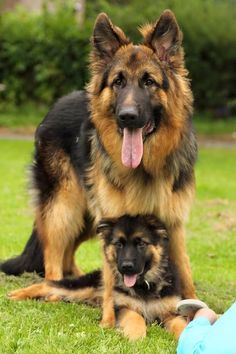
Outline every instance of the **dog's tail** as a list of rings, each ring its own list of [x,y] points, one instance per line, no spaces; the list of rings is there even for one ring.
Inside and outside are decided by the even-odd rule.
[[[101,305],[103,288],[102,274],[101,270],[97,270],[90,273],[85,274],[75,279],[66,278],[59,281],[53,281],[47,282],[50,289],[51,294],[59,298],[60,300],[72,302],[79,302],[88,303],[92,305]]]
[[[0,271],[1,271],[9,275],[20,275],[24,272],[37,272],[39,275],[44,276],[44,262],[42,246],[38,237],[36,229],[33,229],[32,233],[23,251],[20,255],[5,261],[0,264]]]
[[[46,301],[58,301],[79,302],[88,304],[96,306],[101,305],[102,301],[103,286],[102,285],[102,272],[99,270],[83,275],[76,279],[71,279],[67,278],[60,281],[45,281],[39,284],[35,284],[26,288],[21,289],[13,291],[9,294],[9,298],[13,300],[38,299],[42,299]]]

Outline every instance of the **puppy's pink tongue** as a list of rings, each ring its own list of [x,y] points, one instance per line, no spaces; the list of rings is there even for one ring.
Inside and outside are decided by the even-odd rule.
[[[122,155],[122,163],[127,167],[131,168],[135,168],[140,164],[143,154],[143,143],[142,132],[142,128],[140,128],[133,130],[129,130],[128,128],[124,128],[123,134]]]
[[[137,274],[133,274],[135,275],[124,275],[124,283],[126,287],[133,287],[135,285],[137,278]]]

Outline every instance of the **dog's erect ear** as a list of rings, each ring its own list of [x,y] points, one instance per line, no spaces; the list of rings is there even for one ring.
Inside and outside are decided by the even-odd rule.
[[[92,42],[94,49],[94,54],[103,59],[109,60],[122,45],[129,44],[129,40],[128,39],[120,28],[114,26],[108,17],[104,12],[98,15],[96,20],[93,33]]]
[[[117,219],[113,218],[105,218],[101,220],[97,226],[97,230],[96,231],[98,235],[100,233],[105,236],[106,235],[111,232],[112,228],[113,228],[117,221]]]
[[[162,61],[169,61],[170,57],[177,54],[178,50],[181,46],[182,42],[182,33],[179,28],[177,21],[173,12],[169,10],[165,10],[162,14],[159,19],[154,26],[149,25],[145,26],[140,30],[144,38],[144,44],[152,49],[157,54],[158,58]]]

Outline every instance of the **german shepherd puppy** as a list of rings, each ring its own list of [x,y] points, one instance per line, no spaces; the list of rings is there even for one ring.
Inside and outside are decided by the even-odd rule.
[[[116,218],[122,215],[155,214],[167,227],[170,240],[169,246],[170,258],[180,274],[183,298],[191,298],[195,297],[189,261],[185,248],[184,225],[195,190],[194,168],[197,152],[196,141],[191,124],[192,108],[192,95],[184,63],[184,57],[182,45],[182,34],[172,11],[166,10],[154,25],[148,25],[142,28],[143,42],[139,45],[132,44],[122,31],[114,25],[105,14],[100,14],[96,21],[92,38],[91,69],[92,76],[86,92],[75,92],[59,100],[39,126],[35,136],[35,156],[32,168],[32,179],[35,192],[35,222],[33,232],[22,254],[17,257],[2,264],[1,269],[8,274],[19,274],[25,271],[45,272],[46,279],[58,280],[63,278],[63,273],[81,274],[74,261],[74,253],[79,244],[95,234],[94,230],[98,221],[105,217]],[[108,284],[105,299],[112,306],[112,272],[105,259],[104,278]],[[114,318],[105,317],[103,321],[112,324]]]
[[[98,232],[101,233],[105,258],[112,272],[114,284],[113,295],[116,324],[130,340],[138,339],[146,336],[146,324],[157,321],[178,338],[180,334],[186,325],[186,321],[175,313],[176,304],[181,298],[178,276],[175,272],[168,255],[168,237],[164,225],[153,216],[138,216],[134,217],[128,216],[123,216],[117,219],[103,219],[98,227]],[[60,300],[85,302],[94,305],[101,305],[104,289],[102,271],[95,271],[73,280],[65,279],[57,282],[48,281],[19,290],[14,291],[9,295],[11,299],[18,300],[33,298],[42,298],[48,301],[60,301]]]

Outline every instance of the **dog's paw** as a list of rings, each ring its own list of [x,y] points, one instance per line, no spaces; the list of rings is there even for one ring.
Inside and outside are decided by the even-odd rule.
[[[127,308],[122,308],[124,309],[121,309],[118,315],[118,326],[126,337],[131,341],[133,341],[144,338],[146,335],[146,323],[143,317],[138,313],[134,311]]]
[[[126,338],[127,336],[130,341],[134,341],[145,338],[146,336],[146,326],[137,326],[134,324],[131,326],[125,326],[123,329],[123,333]]]
[[[104,316],[100,322],[100,326],[104,328],[111,328],[115,327],[116,322],[115,317],[112,313],[112,315],[105,317]]]

